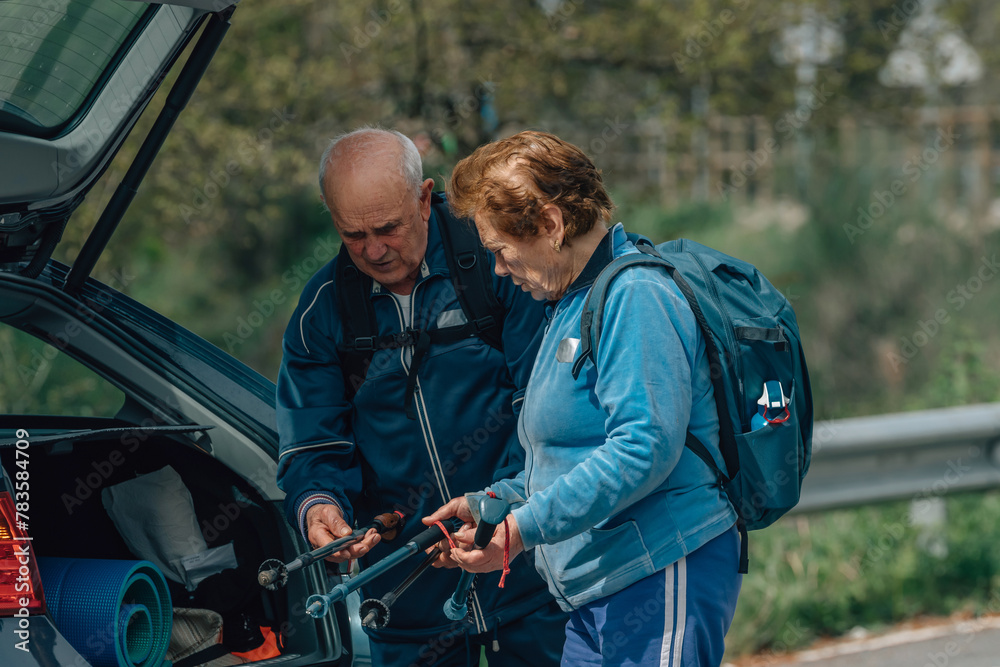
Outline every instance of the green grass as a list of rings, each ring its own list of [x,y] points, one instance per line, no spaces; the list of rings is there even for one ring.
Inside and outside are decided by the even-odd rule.
[[[736,616],[727,638],[727,658],[759,652],[776,652],[803,647],[818,638],[843,635],[858,625],[875,631],[895,623],[921,615],[947,615],[957,612],[976,614],[1000,611],[996,603],[1000,587],[1000,554],[991,528],[1000,522],[1000,492],[957,495],[946,499],[947,520],[933,531],[911,523],[908,501],[815,515],[787,517],[767,529],[750,534],[750,570],[744,581]],[[946,546],[946,554],[923,545],[936,543]]]

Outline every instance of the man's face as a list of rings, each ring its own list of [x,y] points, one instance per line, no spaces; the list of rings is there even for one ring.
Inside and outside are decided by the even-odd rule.
[[[336,188],[331,209],[333,222],[357,268],[395,293],[409,294],[414,286],[426,251],[430,202],[433,180],[425,180],[418,196],[399,174],[368,171],[331,186]]]

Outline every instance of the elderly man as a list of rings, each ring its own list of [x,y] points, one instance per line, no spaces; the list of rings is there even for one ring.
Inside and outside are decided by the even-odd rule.
[[[454,497],[483,488],[524,468],[523,453],[516,434],[517,414],[540,337],[544,306],[492,273],[493,257],[483,249],[468,222],[454,220],[430,179],[422,180],[420,156],[412,142],[401,133],[363,128],[334,140],[321,159],[320,182],[324,200],[343,243],[341,253],[309,281],[285,333],[277,399],[281,448],[277,483],[285,490],[287,518],[316,548],[351,532],[351,524],[367,525],[377,514],[398,509],[410,519],[397,545],[423,529],[418,519]],[[458,581],[458,570],[428,570],[393,605],[387,627],[369,631],[375,665],[478,665],[483,646],[491,667],[557,665],[561,654],[566,620],[529,562],[515,563],[501,590],[498,573],[478,577],[466,622],[449,622],[442,609]],[[393,550],[372,531],[364,540],[334,555],[333,561],[360,558],[363,565],[377,561]],[[365,597],[382,597],[407,575],[406,566],[387,572],[362,591]]]

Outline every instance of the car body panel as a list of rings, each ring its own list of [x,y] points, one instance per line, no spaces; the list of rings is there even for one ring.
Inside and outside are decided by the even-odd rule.
[[[6,667],[86,667],[91,664],[82,656],[63,638],[47,615],[34,615],[27,618],[28,643],[24,645],[25,636],[17,633],[20,628],[19,619],[11,617],[0,618],[0,663]],[[27,646],[27,651],[20,649],[18,645]]]

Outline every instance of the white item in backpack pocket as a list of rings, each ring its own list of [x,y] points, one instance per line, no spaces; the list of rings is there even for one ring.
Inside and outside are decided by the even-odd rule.
[[[788,417],[787,406],[790,400],[784,393],[780,381],[773,380],[764,382],[762,396],[757,400],[758,408],[751,420],[751,431],[756,430],[770,424],[776,424],[784,422]]]

